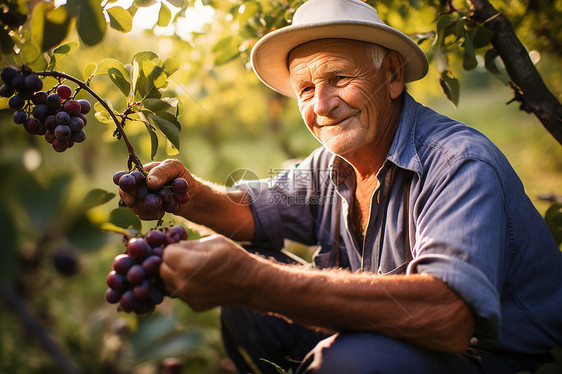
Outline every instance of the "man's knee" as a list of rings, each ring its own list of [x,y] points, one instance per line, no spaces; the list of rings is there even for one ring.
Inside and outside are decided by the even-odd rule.
[[[320,342],[309,354],[299,369],[298,373],[351,373],[355,374],[390,373],[470,373],[475,372],[471,365],[462,356],[431,351],[410,344],[402,341],[371,333],[349,333],[334,335]]]

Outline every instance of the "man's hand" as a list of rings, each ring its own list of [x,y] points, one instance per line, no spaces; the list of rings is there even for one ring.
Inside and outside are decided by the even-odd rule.
[[[163,262],[160,268],[160,274],[170,295],[178,297],[184,301],[195,311],[203,311],[219,305],[242,304],[251,295],[256,279],[258,264],[257,256],[250,254],[230,240],[218,234],[198,240],[185,241],[175,244],[168,245],[164,251]]]
[[[195,193],[197,182],[181,162],[177,160],[169,159],[162,162],[155,162],[149,163],[143,166],[144,170],[148,172],[146,179],[147,187],[151,190],[157,190],[168,182],[176,178],[184,178],[188,184],[190,197],[194,197]],[[164,210],[156,211],[148,211],[144,209],[142,201],[137,200],[135,196],[135,190],[128,193],[119,189],[119,194],[121,198],[129,208],[143,220],[153,220],[161,218],[164,214]],[[190,201],[180,204],[176,210],[178,212],[183,212]]]

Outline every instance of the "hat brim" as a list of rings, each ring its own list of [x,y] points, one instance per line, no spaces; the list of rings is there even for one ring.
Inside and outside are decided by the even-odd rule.
[[[405,82],[410,82],[420,79],[428,73],[428,61],[426,56],[416,43],[402,32],[383,24],[368,22],[347,22],[335,21],[297,26],[288,26],[274,31],[266,35],[257,42],[251,53],[251,63],[255,73],[262,82],[274,90],[288,97],[297,98],[290,85],[287,58],[290,51],[300,45],[310,41],[329,38],[348,39],[374,43],[398,52],[404,60]]]

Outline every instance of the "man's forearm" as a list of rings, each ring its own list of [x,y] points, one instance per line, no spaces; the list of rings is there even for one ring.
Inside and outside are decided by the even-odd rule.
[[[406,341],[434,350],[453,352],[461,352],[466,350],[474,328],[473,315],[468,306],[449,288],[442,282],[428,275],[394,276],[377,276],[364,273],[351,274],[343,271],[304,271],[296,267],[261,263],[257,278],[260,285],[249,301],[249,305],[259,310],[281,314],[297,322],[338,331],[370,331]]]
[[[253,239],[255,229],[253,215],[249,201],[245,193],[237,190],[230,190],[223,186],[217,185],[197,178],[198,182],[190,202],[185,209],[176,213],[195,223],[206,226],[219,233],[234,240],[244,241]]]

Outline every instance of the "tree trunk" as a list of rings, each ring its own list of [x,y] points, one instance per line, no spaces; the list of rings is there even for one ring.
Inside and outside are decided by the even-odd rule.
[[[520,102],[520,109],[535,115],[551,135],[562,145],[562,106],[555,96],[549,91],[535,67],[530,58],[528,52],[516,36],[509,20],[500,13],[486,0],[467,0],[473,13],[471,19],[483,25],[495,33],[491,43],[502,59],[511,80],[510,84],[514,92],[516,101]]]

